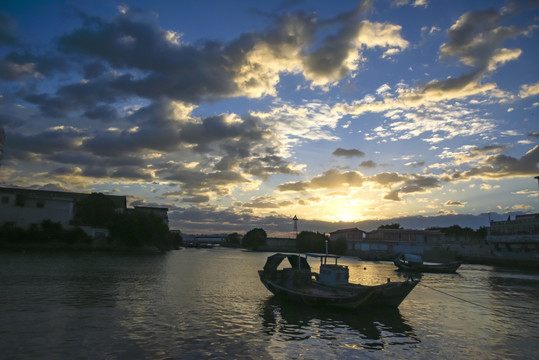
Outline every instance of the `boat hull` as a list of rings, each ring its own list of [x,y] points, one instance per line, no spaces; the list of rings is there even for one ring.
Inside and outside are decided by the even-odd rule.
[[[395,282],[374,286],[365,286],[353,284],[341,286],[326,286],[313,280],[311,284],[300,286],[288,286],[272,279],[266,276],[262,269],[259,273],[261,281],[270,292],[279,297],[288,300],[313,306],[318,306],[342,308],[354,309],[368,307],[386,307],[397,308],[404,299],[413,289],[419,281],[409,280],[402,282]]]
[[[408,272],[414,272],[419,273],[419,272],[442,273],[455,273],[462,263],[458,262],[453,262],[441,264],[414,264],[406,263],[398,259],[394,260],[395,267],[397,265],[398,270]]]

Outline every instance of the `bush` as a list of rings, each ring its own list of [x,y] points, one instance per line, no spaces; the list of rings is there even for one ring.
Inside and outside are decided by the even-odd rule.
[[[242,242],[242,246],[252,250],[256,250],[260,247],[266,244],[267,240],[267,234],[263,229],[259,228],[255,228],[247,232],[243,237]]]
[[[309,252],[326,253],[326,240],[328,240],[326,235],[318,232],[306,231],[302,231],[297,235],[296,240],[296,247],[299,252]]]

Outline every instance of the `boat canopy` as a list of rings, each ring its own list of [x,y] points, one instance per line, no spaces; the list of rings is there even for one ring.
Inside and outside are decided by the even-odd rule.
[[[310,266],[305,258],[296,254],[289,254],[277,253],[268,257],[265,265],[264,266],[264,272],[269,273],[277,270],[278,267],[285,258],[287,258],[292,268],[299,268],[310,271]]]
[[[411,263],[415,263],[422,264],[423,262],[421,256],[413,254],[402,254],[401,257],[404,260]]]
[[[341,258],[340,257],[339,255],[321,254],[311,253],[306,253],[306,257],[312,257],[319,258],[321,263],[321,265],[327,263],[327,259],[334,259],[335,261],[335,265],[337,265],[337,259]]]

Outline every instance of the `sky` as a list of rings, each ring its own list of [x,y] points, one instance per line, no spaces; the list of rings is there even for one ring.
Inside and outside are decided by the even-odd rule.
[[[419,219],[414,228],[454,224],[476,227],[488,225],[488,216],[538,212],[539,138],[539,1],[397,0],[365,1],[225,1],[217,0],[177,1],[128,1],[8,0],[0,4],[0,130],[5,137],[0,169],[0,186],[126,195],[129,205],[168,207],[170,227],[186,233],[243,233],[253,228],[262,228],[271,236],[286,236],[293,231],[292,217],[298,216],[298,229],[325,232],[354,226],[366,230],[377,224]]]

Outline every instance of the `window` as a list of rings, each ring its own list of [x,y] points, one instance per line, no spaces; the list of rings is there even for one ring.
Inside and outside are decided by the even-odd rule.
[[[18,194],[15,199],[15,205],[18,206],[23,207],[25,204],[25,200],[26,200],[24,195]]]

